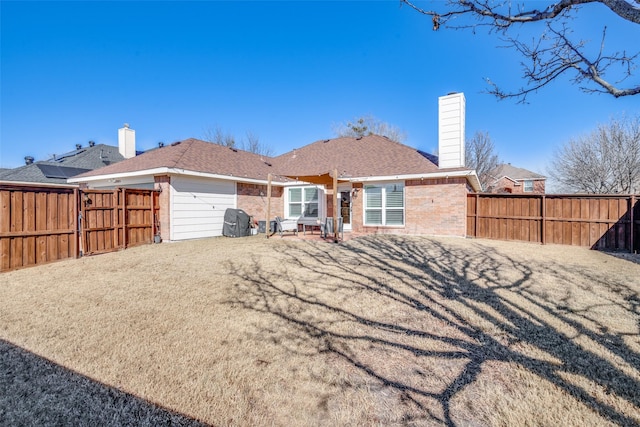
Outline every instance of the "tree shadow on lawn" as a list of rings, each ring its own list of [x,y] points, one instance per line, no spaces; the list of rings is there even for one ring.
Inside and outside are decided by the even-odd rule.
[[[135,396],[98,382],[70,370],[1,339],[0,340],[0,426],[54,426],[71,425],[124,426],[128,425],[143,426],[205,426],[208,425],[166,409]]]
[[[278,272],[265,271],[257,261],[250,265],[232,264],[227,267],[238,277],[239,298],[231,302],[252,310],[277,317],[293,327],[294,334],[273,328],[262,330],[265,336],[295,352],[299,347],[295,342],[303,340],[318,352],[330,354],[346,362],[382,387],[396,390],[409,408],[402,417],[404,422],[423,420],[454,426],[461,416],[452,412],[452,400],[476,381],[487,363],[504,362],[518,366],[554,385],[604,418],[621,425],[637,425],[640,415],[640,383],[606,358],[581,345],[576,338],[591,340],[632,367],[631,371],[640,369],[640,356],[626,344],[622,334],[611,332],[603,324],[597,331],[584,325],[596,323],[587,310],[574,309],[565,301],[556,301],[536,286],[539,270],[553,279],[553,286],[561,286],[581,274],[585,281],[596,280],[596,286],[611,286],[624,296],[625,304],[612,300],[604,302],[615,305],[631,318],[639,319],[636,291],[620,283],[611,284],[580,272],[567,272],[562,265],[526,265],[505,254],[484,246],[473,244],[473,250],[444,245],[432,239],[391,236],[376,236],[357,239],[341,245],[320,246],[309,243],[275,246],[284,267]],[[584,379],[606,395],[631,403],[635,416],[625,413],[579,382],[570,379],[577,377]],[[357,291],[365,299],[373,296],[382,306],[359,309],[351,298],[358,299]],[[386,368],[392,360],[406,360],[405,372]],[[453,374],[448,376],[430,367],[434,364],[453,366]],[[424,379],[436,375],[443,385],[435,386]],[[371,353],[379,354],[383,360],[376,360]],[[395,319],[391,313],[406,313]]]

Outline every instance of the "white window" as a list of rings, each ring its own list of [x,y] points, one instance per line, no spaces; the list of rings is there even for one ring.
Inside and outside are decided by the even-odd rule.
[[[400,226],[404,225],[404,184],[400,183],[395,183],[391,184],[367,185],[364,188],[365,199],[364,220],[364,225]]]
[[[524,183],[523,191],[526,192],[533,192],[534,188],[534,185],[533,180],[525,180]]]
[[[296,187],[288,189],[288,206],[287,218],[296,218],[301,216],[308,217],[318,217],[319,195],[319,190],[315,187]]]

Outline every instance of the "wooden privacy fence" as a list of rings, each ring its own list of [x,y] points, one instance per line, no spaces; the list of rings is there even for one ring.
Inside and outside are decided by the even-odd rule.
[[[0,272],[23,267],[75,257],[78,252],[78,231],[77,227],[78,197],[78,190],[73,188],[59,187],[37,187],[0,185]]]
[[[0,272],[86,255],[106,252],[146,243],[151,243],[159,232],[157,228],[159,210],[158,193],[153,190],[122,189],[108,190],[80,190],[74,187],[7,184],[0,184]]]
[[[81,232],[80,247],[80,255],[102,253],[137,245],[153,242],[154,236],[160,233],[157,229],[159,208],[158,199],[158,192],[151,190],[123,189],[109,190],[81,190],[81,204],[80,228]]]
[[[632,252],[640,250],[640,197],[632,195],[514,195],[492,194],[469,194],[467,200],[467,235],[473,237],[506,240],[514,240],[547,244],[575,245],[589,247],[593,249],[627,251]]]

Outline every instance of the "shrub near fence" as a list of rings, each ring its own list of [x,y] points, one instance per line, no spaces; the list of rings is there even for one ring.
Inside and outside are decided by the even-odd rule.
[[[632,195],[513,195],[491,194],[469,194],[467,201],[467,236],[503,240],[513,240],[542,243],[583,246],[604,250],[622,250],[631,252],[640,250],[640,197]]]
[[[80,190],[74,187],[66,186],[26,185],[3,183],[0,187],[0,272],[91,254],[113,251],[140,244],[152,243],[159,231],[157,227],[159,210],[158,193],[149,189]]]

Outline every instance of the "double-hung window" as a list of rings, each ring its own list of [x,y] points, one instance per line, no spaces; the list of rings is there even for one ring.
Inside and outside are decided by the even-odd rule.
[[[389,184],[365,185],[364,190],[365,199],[364,202],[365,206],[364,213],[364,225],[399,226],[404,225],[404,183],[394,183]]]
[[[533,180],[524,180],[524,186],[523,191],[526,192],[533,192],[534,190],[534,185]]]
[[[291,218],[303,216],[306,217],[318,217],[319,195],[319,191],[317,187],[296,187],[288,189],[288,213],[287,217]]]

